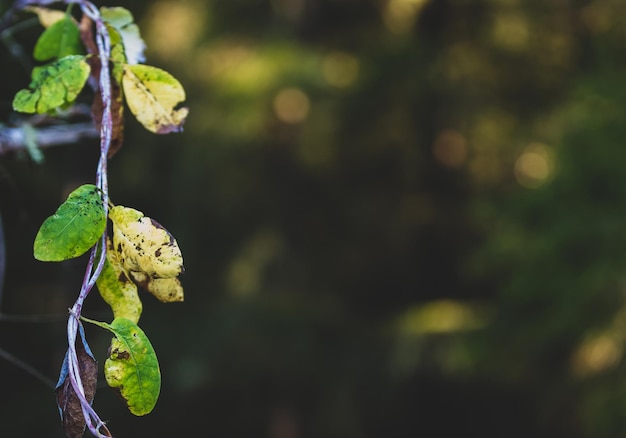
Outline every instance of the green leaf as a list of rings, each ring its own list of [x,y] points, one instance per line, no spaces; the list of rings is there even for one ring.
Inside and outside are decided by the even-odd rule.
[[[70,103],[74,101],[84,86],[89,76],[90,68],[83,55],[70,55],[48,65],[34,68],[29,89],[22,89],[16,95],[13,101],[13,110],[28,113],[44,113]]]
[[[122,41],[121,36],[117,30],[111,26],[107,26],[108,28],[111,44],[112,75],[121,88],[124,67],[127,63],[127,60]]]
[[[81,54],[83,53],[83,47],[80,38],[80,31],[74,20],[70,16],[66,15],[63,19],[57,21],[45,30],[39,38],[35,46],[33,55],[36,60],[41,61],[46,61],[53,58],[62,58],[66,56]]]
[[[109,356],[106,360],[104,366],[104,372],[107,383],[113,388],[119,390],[122,397],[126,400],[128,408],[134,415],[141,416],[151,412],[157,401],[160,392],[161,376],[156,354],[149,340],[143,331],[131,320],[124,318],[115,318],[111,324],[97,323],[97,325],[109,329],[115,336],[111,343]]]
[[[144,51],[145,49],[145,43],[140,34],[139,27],[134,22],[133,14],[128,10],[122,7],[111,7],[113,8],[102,7],[100,10],[102,17],[107,24],[118,32],[121,38],[124,49],[125,62],[129,64],[136,64],[145,61]]]
[[[137,287],[133,281],[128,277],[121,264],[118,257],[117,252],[113,250],[112,245],[109,239],[105,263],[102,271],[96,282],[97,287],[103,299],[112,309],[114,318],[122,317],[138,323],[142,310],[142,303],[139,297]]]
[[[106,216],[100,194],[95,185],[87,184],[79,187],[70,194],[67,199],[57,210],[55,214],[47,218],[39,229],[34,242],[34,257],[41,261],[60,261],[78,257],[90,249],[102,235],[106,226]]]
[[[140,64],[135,65],[124,65],[122,84],[127,104],[130,110],[144,127],[151,132],[162,134],[181,131],[188,113],[188,108],[174,109],[178,104],[185,100],[185,91],[179,81],[167,72],[158,68]]]

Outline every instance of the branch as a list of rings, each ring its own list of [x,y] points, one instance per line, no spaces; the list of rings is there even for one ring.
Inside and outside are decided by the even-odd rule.
[[[92,122],[77,123],[37,128],[28,125],[31,129],[25,129],[22,127],[8,127],[0,126],[0,155],[13,151],[27,148],[27,144],[29,140],[29,132],[34,131],[36,144],[41,148],[75,143],[81,140],[86,139],[98,138],[99,134]]]
[[[0,358],[4,359],[9,362],[31,375],[51,389],[55,389],[55,382],[49,378],[32,366],[8,352],[0,347]]]

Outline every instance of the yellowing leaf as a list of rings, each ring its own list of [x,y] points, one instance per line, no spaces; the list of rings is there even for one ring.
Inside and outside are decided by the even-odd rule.
[[[114,7],[110,8],[100,7],[101,14],[106,23],[118,32],[121,38],[123,44],[125,59],[128,64],[136,64],[145,61],[144,51],[145,49],[145,43],[141,37],[139,27],[134,22],[133,14],[128,10],[122,7]]]
[[[155,351],[148,338],[141,328],[133,321],[120,317],[114,319],[111,324],[93,320],[80,316],[81,320],[94,324],[115,334],[109,349],[109,355],[104,364],[104,374],[108,385],[119,393],[126,402],[131,413],[138,416],[146,415],[152,411],[158,399],[161,385],[161,377],[159,364]]]
[[[183,270],[183,260],[181,252],[175,239],[164,227],[152,219],[144,216],[142,212],[131,208],[120,206],[114,206],[109,213],[109,217],[113,223],[113,244],[126,271],[133,271],[142,272],[153,278],[170,278],[178,276]]]
[[[58,21],[66,17],[66,13],[63,11],[41,7],[33,6],[25,7],[24,10],[35,13],[38,17],[39,21],[42,26],[47,28],[51,26]]]
[[[130,275],[135,282],[156,297],[160,301],[165,303],[170,302],[180,302],[184,301],[184,293],[182,285],[180,281],[177,277],[171,278],[153,278],[142,272],[138,272],[130,271]]]
[[[110,387],[119,390],[120,394],[126,401],[128,408],[134,415],[141,416],[150,413],[157,402],[161,385],[161,377],[159,365],[155,351],[149,340],[141,328],[131,321],[124,318],[117,318],[110,324],[96,322],[96,324],[113,332],[115,336],[112,340],[110,348],[110,353],[104,364],[104,372],[107,383]]]
[[[134,65],[124,65],[122,83],[128,107],[142,125],[151,132],[162,134],[181,131],[188,113],[188,108],[174,109],[178,104],[185,100],[185,91],[179,81],[166,71],[150,66],[138,64]]]
[[[111,241],[109,239],[105,264],[103,270],[97,280],[96,284],[101,296],[104,300],[112,309],[114,318],[122,317],[138,323],[142,310],[142,303],[139,297],[137,287],[127,275],[122,266],[117,254],[113,249]]]

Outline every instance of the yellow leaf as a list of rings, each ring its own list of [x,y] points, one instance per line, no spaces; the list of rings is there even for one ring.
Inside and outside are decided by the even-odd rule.
[[[185,100],[185,91],[179,81],[166,71],[154,67],[141,64],[130,65],[126,64],[123,69],[122,85],[128,107],[142,125],[151,132],[162,134],[181,131],[188,113],[188,108],[174,109],[178,104]]]
[[[143,213],[130,207],[116,206],[110,209],[109,217],[113,223],[113,241],[114,249],[118,254],[124,268],[128,271],[142,272],[153,278],[170,278],[177,277],[184,270],[182,254],[174,237],[162,226],[151,218],[145,217]]]
[[[184,301],[184,294],[182,285],[177,277],[171,278],[153,278],[142,272],[137,272],[131,271],[130,274],[134,281],[153,295],[161,302],[179,302]]]
[[[24,8],[24,9],[37,15],[40,23],[43,27],[47,28],[51,26],[58,21],[66,17],[66,13],[63,11],[41,7],[34,6],[31,6]]]
[[[117,252],[113,250],[113,246],[110,240],[108,240],[106,257],[107,257],[104,267],[96,283],[101,296],[104,300],[112,309],[115,318],[123,317],[137,323],[142,312],[142,303],[139,297],[136,284],[128,277],[119,259]]]

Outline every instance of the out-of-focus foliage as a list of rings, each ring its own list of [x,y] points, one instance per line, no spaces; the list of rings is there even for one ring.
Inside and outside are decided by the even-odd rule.
[[[154,138],[129,118],[124,147],[110,162],[111,197],[166,222],[185,254],[185,302],[165,309],[146,299],[142,324],[157,348],[164,379],[160,399],[152,415],[127,423],[114,395],[99,394],[94,403],[105,405],[115,429],[128,436],[200,435],[205,436],[329,437],[440,436],[611,438],[626,434],[626,370],[623,361],[626,326],[626,171],[626,104],[625,17],[621,0],[531,2],[518,0],[261,0],[125,2],[139,23],[151,63],[173,73],[185,87],[190,110],[184,133]],[[50,271],[28,257],[35,228],[74,182],[90,178],[79,169],[96,155],[88,143],[46,152],[46,164],[37,167],[15,157],[1,157],[0,201],[11,257],[2,311],[16,313],[63,313],[79,279],[79,260],[57,273],[58,285],[17,273]],[[30,427],[27,437],[57,431],[55,413],[25,427],[26,402],[41,403],[40,412],[52,411],[47,392],[34,385],[23,395],[28,376],[0,361],[0,368],[22,376],[9,381],[0,400],[3,429]],[[53,331],[1,323],[0,345],[51,371],[62,361],[62,326],[57,347]],[[8,70],[0,90],[7,97],[28,83],[17,62],[3,48]],[[27,351],[34,342],[49,346],[48,361]],[[93,304],[86,316],[107,310]]]

